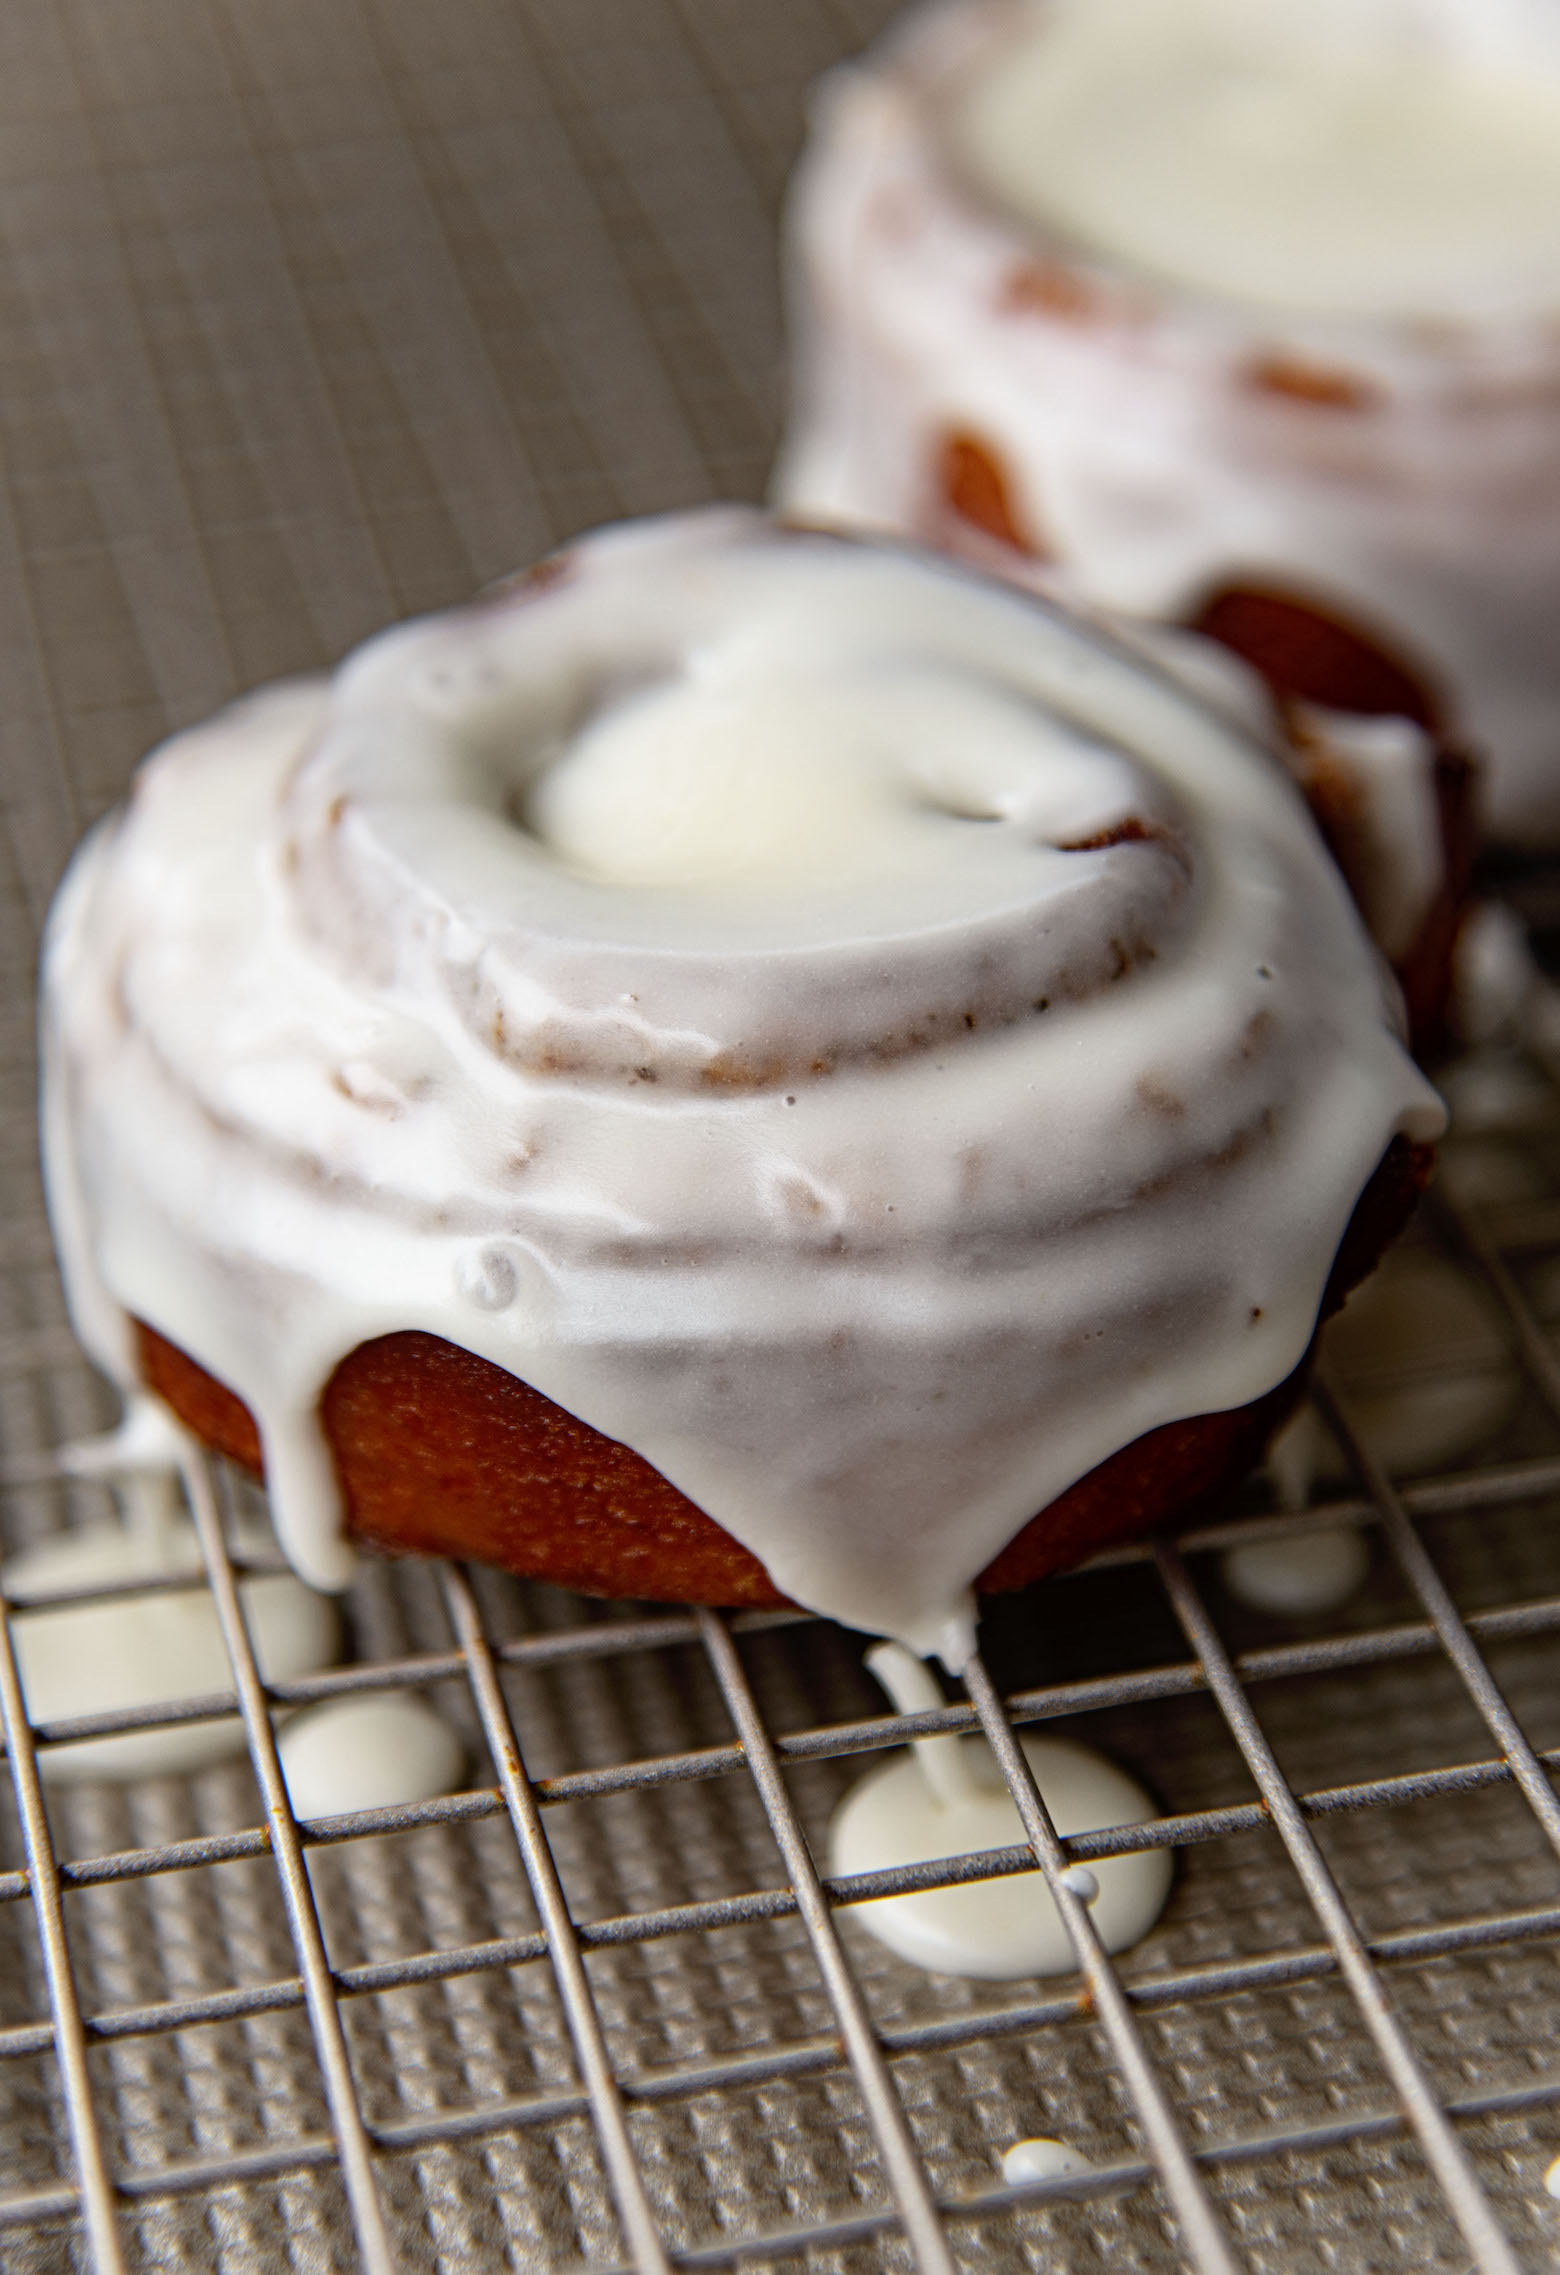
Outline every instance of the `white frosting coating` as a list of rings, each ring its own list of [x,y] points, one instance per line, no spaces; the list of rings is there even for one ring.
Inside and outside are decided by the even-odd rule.
[[[916,12],[870,59],[830,77],[790,206],[795,414],[775,482],[779,503],[802,516],[917,535],[1149,617],[1185,618],[1219,585],[1255,576],[1331,603],[1428,660],[1490,765],[1488,820],[1505,836],[1560,839],[1560,204],[1523,191],[1532,171],[1560,172],[1560,71],[1551,8],[1526,0],[1495,10],[1434,0],[1360,0],[1321,9],[1194,0],[956,0]],[[1128,238],[1136,257],[1079,250],[1075,232],[1007,204],[969,179],[970,104],[1006,109],[1034,98],[1049,125],[1020,138],[1024,165],[1063,170],[1112,244]],[[1009,517],[1034,557],[997,544],[949,507],[942,472],[950,436],[974,437],[1001,473]],[[1494,131],[1443,140],[1443,109],[1483,104],[1486,122],[1512,106],[1549,122],[1537,136]],[[1359,199],[1382,168],[1401,186],[1370,229],[1337,226],[1334,204]],[[1384,309],[1370,282],[1385,260],[1412,283],[1407,311]],[[1357,105],[1392,112],[1400,147],[1356,139]],[[1264,284],[1282,305],[1193,291],[1174,280],[1195,270],[1204,285]],[[1257,189],[1233,200],[1218,185],[1244,144]],[[1228,35],[1256,61],[1214,73],[1202,61]],[[1320,163],[1317,143],[1347,137],[1354,159]],[[1420,251],[1408,268],[1389,239],[1406,234]],[[1153,235],[1169,282],[1142,267]],[[1400,166],[1403,136],[1425,162],[1417,174]],[[1493,235],[1511,258],[1491,265],[1481,249]],[[1086,67],[1089,102],[1079,109],[1072,80]],[[1226,132],[1208,141],[1209,113],[1224,109]],[[1182,162],[1195,132],[1202,171]]]
[[[156,1706],[209,1693],[232,1692],[233,1678],[193,1527],[182,1518],[151,1533],[135,1524],[112,1524],[56,1534],[7,1561],[2,1584],[14,1610],[12,1628],[29,1719],[35,1723]],[[244,1751],[243,1725],[232,1716],[42,1747],[38,1761],[45,1780],[124,1779],[195,1771]],[[279,1680],[315,1672],[335,1659],[338,1628],[334,1606],[286,1572],[243,1578],[239,1591],[263,1675]],[[28,1608],[31,1598],[188,1574],[194,1584],[84,1603]],[[270,1545],[262,1538],[244,1542],[251,1552]]]
[[[975,72],[952,106],[948,135],[959,162],[988,195],[1036,228],[1056,232],[1177,288],[1253,304],[1373,319],[1560,303],[1560,29],[1549,1],[1352,0],[1114,0],[1035,0],[1019,12],[998,66]]]
[[[1165,1420],[1243,1403],[1285,1377],[1305,1349],[1336,1240],[1394,1132],[1434,1136],[1441,1109],[1401,1048],[1374,958],[1291,785],[1235,725],[1099,631],[951,568],[716,511],[600,534],[553,575],[371,642],[330,684],[277,689],[168,744],[78,856],[53,912],[45,954],[46,1176],[74,1320],[93,1354],[128,1380],[127,1314],[144,1318],[241,1395],[258,1421],[281,1541],[305,1578],[337,1586],[351,1570],[317,1404],[334,1365],[377,1333],[419,1327],[485,1356],[642,1455],[753,1550],[798,1602],[957,1659],[968,1641],[968,1583],[1031,1514],[1109,1453]],[[705,797],[723,738],[747,789]],[[776,838],[745,836],[749,789]]]
[[[372,1809],[412,1806],[451,1791],[459,1780],[464,1750],[456,1730],[415,1693],[403,1691],[341,1696],[304,1709],[287,1721],[278,1736],[278,1753],[294,1815],[306,1820]]]

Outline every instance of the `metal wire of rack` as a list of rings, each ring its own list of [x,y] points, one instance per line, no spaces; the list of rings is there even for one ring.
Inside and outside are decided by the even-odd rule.
[[[1399,1486],[1385,1475],[1327,1387],[1319,1391],[1360,1487],[1297,1518],[1258,1506],[1050,1583],[1039,1597],[1158,1585],[1185,1653],[1017,1688],[972,1665],[964,1700],[921,1714],[827,1712],[790,1729],[817,1658],[855,1659],[848,1640],[800,1616],[610,1609],[549,1597],[548,1624],[519,1632],[494,1618],[526,1595],[485,1575],[438,1570],[447,1647],[388,1651],[307,1679],[263,1684],[246,1633],[226,1531],[236,1485],[193,1455],[187,1484],[234,1673],[230,1695],[28,1728],[7,1622],[0,1623],[0,1709],[15,1790],[20,1856],[0,1878],[0,1907],[32,1915],[48,2012],[0,2027],[0,2071],[53,2056],[54,2175],[0,2192],[0,2265],[10,2240],[79,2231],[88,2267],[229,2264],[223,2255],[171,2257],[144,2223],[155,2206],[224,2204],[307,2175],[336,2184],[324,2227],[341,2262],[374,2271],[462,2262],[411,2220],[397,2166],[587,2124],[594,2139],[594,2237],[542,2190],[537,2260],[650,2270],[836,2257],[842,2265],[1070,2265],[1093,2210],[1115,2206],[1142,2261],[1218,2271],[1272,2263],[1236,2174],[1289,2201],[1308,2164],[1388,2144],[1433,2184],[1405,2233],[1430,2261],[1510,2271],[1544,2234],[1542,2121],[1560,2102],[1536,2007],[1525,2057],[1485,2084],[1451,2092],[1402,1983],[1415,1972],[1529,1947],[1553,1955],[1560,1932],[1560,1812],[1551,1778],[1560,1748],[1529,1737],[1534,1669],[1519,1666],[1519,1705],[1493,1665],[1500,1652],[1560,1629],[1560,1544],[1553,1534],[1560,1454],[1535,1451]],[[995,1748],[1033,1846],[831,1881],[814,1864],[820,1812],[793,1789],[812,1767],[852,1764],[913,1737],[982,1728]],[[234,1712],[242,1719],[261,1812],[230,1828],[79,1854],[52,1829],[38,1775],[39,1750],[78,1738]],[[491,1773],[429,1805],[298,1824],[276,1763],[276,1713],[351,1690],[463,1685]],[[902,1969],[850,1931],[853,1907],[880,1895],[1033,1869],[1037,1859],[1075,1945],[1078,1979],[889,2013],[883,1985]],[[1114,1715],[1211,1700],[1250,1781],[1247,1796],[1169,1812],[1148,1826],[1057,1838],[1010,1732],[1065,1717],[1085,1734]],[[141,2000],[100,2001],[83,1992],[103,1928],[70,1922],[70,1905],[238,1865],[274,1873],[294,1963],[269,1974]],[[654,2063],[624,2059],[622,2024],[592,1962],[734,1931],[798,1930],[821,1990],[822,2026],[790,2032],[775,2013],[748,2018],[745,2042]],[[953,2182],[909,2072],[929,2064],[966,2077],[971,2054],[1019,2048],[1038,2103],[1056,2050],[1080,2029],[1117,2110],[1116,2149],[1084,2174],[1014,2186],[967,2169]],[[732,1783],[749,1788],[782,1871],[776,1883],[597,1915],[571,1894],[571,1854],[553,1830],[576,1808]],[[386,2115],[365,2083],[364,2009],[469,1983],[511,1984],[544,1970],[569,2056],[547,2083]],[[316,2077],[317,2122],[285,2135],[153,2156],[124,2121],[116,2057],[278,2017],[302,2017]],[[1466,1845],[1456,1809],[1497,1790],[1516,1798],[1548,1868],[1542,1894],[1387,1932],[1363,1925],[1327,1830],[1373,1812],[1451,1805],[1428,1847]],[[1203,2121],[1167,2027],[1241,2001],[1340,1985],[1378,2065],[1371,2087],[1325,2115],[1302,2093],[1269,2095],[1267,2123],[1229,2130]],[[507,1829],[510,1879],[530,1891],[531,1923],[516,1931],[376,1958],[342,1959],[320,1860],[384,1849],[383,1874],[407,1839],[447,1839],[478,1824]],[[820,2178],[792,2194],[795,2217],[747,2217],[731,2203],[702,2225],[679,2203],[655,2120],[690,2107],[761,2126],[765,2089],[848,2082],[849,2201]],[[1390,1553],[1403,1617],[1341,1616],[1328,1631],[1239,1646],[1209,1556],[1244,1541],[1318,1524],[1371,1525]],[[1309,1786],[1287,1773],[1264,1706],[1282,1692],[1313,1690],[1311,1744],[1343,1755],[1384,1673],[1407,1662],[1447,1669],[1490,1741],[1483,1753]],[[678,1690],[696,1658],[727,1729],[706,1742],[565,1768],[532,1768],[535,1687],[564,1672],[577,1684],[659,1663]],[[1239,1955],[1166,1962],[1199,1857],[1241,1840],[1277,1838],[1315,1925]],[[1439,1200],[1431,1232],[1500,1297],[1513,1365],[1527,1364],[1535,1420],[1560,1424],[1551,1344],[1523,1289],[1548,1201],[1485,1213]],[[1149,1845],[1169,1845],[1185,1861],[1166,1922],[1139,1954],[1103,1954],[1068,1868]],[[1425,1531],[1516,1519],[1529,1586],[1517,1599],[1460,1606]],[[11,1496],[45,1489],[48,1460],[20,1458],[4,1474]],[[1521,2131],[1524,2198],[1489,2128]],[[765,1652],[790,1668],[787,1709],[766,1702]],[[1146,1749],[1138,1729],[1138,1764],[1173,1791],[1173,1751]],[[414,1567],[373,1576],[390,1593],[431,1576]],[[1357,2236],[1342,2265],[1374,2266],[1376,2245]],[[509,2026],[523,2044],[528,2013],[518,2001]]]
[[[884,1712],[852,1637],[804,1619],[593,1605],[480,1572],[369,1565],[348,1600],[349,1663],[303,1680],[259,1682],[233,1583],[243,1483],[195,1462],[188,1485],[233,1666],[231,1689],[155,1711],[29,1725],[0,1616],[0,1703],[12,1796],[0,1802],[0,2275],[129,2269],[196,2275],[799,2265],[846,2275],[910,2266],[1078,2275],[1183,2266],[1304,2275],[1548,2265],[1560,2227],[1542,2180],[1560,2137],[1560,1900],[1552,1774],[1560,1765],[1560,1092],[1549,1070],[1497,1052],[1447,1154],[1445,1187],[1414,1237],[1488,1294],[1494,1355],[1447,1339],[1415,1381],[1432,1400],[1491,1366],[1525,1388],[1456,1466],[1386,1477],[1360,1444],[1352,1478],[1302,1517],[1247,1499],[1159,1548],[1124,1550],[992,1611],[965,1696],[914,1717]],[[888,0],[348,0],[15,0],[1,26],[0,639],[7,662],[6,797],[0,804],[0,1255],[0,1515],[8,1548],[104,1513],[103,1488],[61,1476],[55,1448],[108,1418],[63,1323],[32,1167],[31,942],[66,850],[156,736],[264,677],[322,667],[388,618],[455,600],[590,521],[760,487],[778,413],[773,220],[812,79],[895,12]],[[981,1729],[999,1750],[1034,1845],[843,1882],[817,1873],[831,1809],[863,1764],[910,1737]],[[469,1741],[469,1786],[434,1803],[297,1825],[276,1770],[277,1718],[312,1701],[406,1687],[426,1692]],[[920,1976],[863,1933],[857,1908],[881,1895],[1034,1869],[1037,1855],[1075,1938],[1075,1977],[1003,1987]],[[1362,1527],[1379,1551],[1365,1588],[1336,1614],[1285,1624],[1248,1610],[1222,1583],[1225,1550],[1318,1525]],[[1163,1804],[1150,1826],[1054,1838],[1005,1731],[1060,1727],[1127,1761]],[[238,1714],[246,1760],[123,1789],[41,1785],[39,1759],[70,1740]],[[1175,1851],[1178,1878],[1162,1922],[1137,1951],[1106,1960],[1062,1873],[1149,1844]],[[1000,2152],[1030,2134],[1065,2137],[1092,2169],[1012,2188]],[[1560,917],[1553,878],[1523,887],[1540,922]]]

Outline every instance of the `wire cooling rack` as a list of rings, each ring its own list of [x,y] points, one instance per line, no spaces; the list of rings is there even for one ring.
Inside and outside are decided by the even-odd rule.
[[[231,1585],[237,1482],[198,1468],[189,1484],[233,1658],[232,1689],[142,1722],[241,1714],[248,1752],[190,1778],[41,1789],[39,1753],[115,1719],[27,1729],[4,1620],[0,1697],[13,1800],[0,1799],[0,2275],[127,2268],[176,2275],[800,2265],[854,2275],[885,2267],[1334,2275],[1550,2265],[1560,2231],[1542,2176],[1560,2144],[1560,1874],[1550,1770],[1560,1757],[1560,1382],[1560,1096],[1544,1067],[1497,1051],[1462,1084],[1442,1192],[1413,1237],[1484,1294],[1486,1326],[1420,1351],[1408,1388],[1432,1409],[1494,1373],[1511,1394],[1453,1474],[1355,1472],[1308,1521],[1364,1528],[1371,1576],[1338,1613],[1285,1623],[1245,1608],[1221,1576],[1230,1545],[1295,1526],[1255,1489],[1230,1517],[994,1607],[968,1690],[935,1715],[893,1716],[861,1668],[861,1641],[817,1622],[598,1606],[484,1573],[370,1564],[346,1601],[348,1663],[306,1681],[259,1685]],[[8,691],[0,742],[0,1511],[8,1548],[107,1515],[104,1487],[60,1476],[55,1449],[113,1419],[65,1329],[33,1168],[30,982],[36,924],[70,845],[157,736],[265,677],[322,667],[392,616],[453,601],[592,521],[759,489],[775,430],[782,351],[772,225],[812,78],[894,12],[886,0],[10,0],[0,23],[0,635]],[[831,1811],[865,1764],[905,1737],[983,1725],[1005,1760],[1046,1876],[1150,1840],[1175,1849],[1176,1885],[1154,1934],[1112,1963],[1061,1888],[1081,1967],[1071,1979],[1000,1987],[921,1975],[864,1933],[855,1907],[877,1893],[1034,1866],[1028,1849],[845,1884],[817,1877]],[[374,1688],[421,1689],[469,1745],[468,1788],[423,1808],[297,1826],[276,1770],[274,1717],[307,1701]],[[1163,1810],[1151,1829],[1055,1841],[1002,1734],[1009,1724],[1066,1730],[1129,1765]],[[1092,2168],[1067,2180],[1004,2186],[1001,2152],[1033,2135],[1064,2138]],[[1528,878],[1526,907],[1552,926],[1560,897]]]
[[[1481,1291],[1480,1336],[1413,1355],[1413,1388],[1455,1394],[1471,1367],[1506,1382],[1506,1416],[1474,1467],[1398,1483],[1382,1471],[1325,1384],[1318,1393],[1356,1485],[1300,1516],[1273,1512],[1255,1486],[1238,1513],[1059,1579],[997,1608],[961,1698],[913,1717],[884,1712],[860,1666],[861,1639],[801,1617],[607,1607],[454,1567],[373,1565],[349,1601],[355,1660],[307,1680],[262,1684],[239,1611],[230,1520],[249,1489],[198,1460],[186,1482],[233,1671],[231,1693],[29,1728],[4,1623],[0,1707],[15,1794],[14,1863],[0,1877],[7,2012],[0,2034],[0,2265],[240,2269],[281,2263],[370,2270],[758,2265],[1372,2269],[1404,2262],[1495,2272],[1549,2262],[1560,2228],[1542,2176],[1560,2141],[1560,1808],[1549,1772],[1560,1759],[1560,1360],[1560,1096],[1538,1065],[1505,1053],[1454,1078],[1469,1124],[1416,1239]],[[830,1807],[866,1761],[909,1737],[982,1728],[996,1753],[1033,1846],[831,1882],[817,1866]],[[466,1730],[475,1764],[468,1789],[427,1805],[298,1824],[276,1764],[277,1711],[348,1692],[419,1687]],[[1057,1982],[983,1986],[921,1974],[864,1936],[852,1912],[871,1897],[1033,1868],[1036,1857],[1074,1943],[1077,1975]],[[1220,1578],[1224,1550],[1316,1524],[1365,1527],[1375,1547],[1370,1580],[1340,1613],[1287,1624],[1243,1608]],[[238,1711],[250,1765],[121,1790],[40,1786],[39,1750],[69,1739]],[[1128,1761],[1166,1810],[1149,1826],[1057,1839],[1010,1732],[1056,1724]],[[1175,1849],[1179,1875],[1162,1923],[1134,1953],[1106,1958],[1067,1869],[1152,1844]],[[98,1490],[59,1479],[47,1453],[17,1452],[3,1474],[22,1536]],[[1032,2134],[1066,2138],[1092,2169],[1014,2188],[1000,2178],[1001,2150]],[[8,1391],[37,1380],[38,1351],[12,1347]]]

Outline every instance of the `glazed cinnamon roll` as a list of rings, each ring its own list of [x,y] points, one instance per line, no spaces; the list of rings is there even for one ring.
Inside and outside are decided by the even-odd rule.
[[[44,965],[47,1185],[74,1318],[89,1350],[127,1386],[151,1386],[206,1439],[265,1472],[283,1545],[308,1580],[341,1584],[354,1538],[469,1554],[607,1593],[798,1603],[959,1659],[977,1580],[1009,1585],[1179,1508],[1247,1463],[1289,1397],[1321,1310],[1367,1268],[1422,1183],[1442,1112],[1400,1042],[1393,992],[1293,786],[1232,719],[1095,625],[948,563],[776,525],[736,508],[609,530],[468,608],[386,633],[324,681],[266,691],[163,747],[77,857],[51,918]]]
[[[1408,661],[1407,679],[1488,759],[1487,823],[1508,839],[1560,840],[1560,81],[1560,27],[1543,0],[1485,9],[1432,0],[1321,0],[954,0],[917,12],[870,57],[826,82],[790,208],[796,409],[776,493],[790,511],[913,534],[1032,580],[1053,577],[1112,608],[1185,623],[1233,595],[1276,596]]]

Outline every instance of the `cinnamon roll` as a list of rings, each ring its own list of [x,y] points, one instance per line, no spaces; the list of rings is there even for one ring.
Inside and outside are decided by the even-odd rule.
[[[968,1643],[973,1584],[1009,1585],[1178,1508],[1249,1461],[1287,1402],[1321,1310],[1367,1269],[1423,1182],[1442,1110],[1401,1044],[1394,993],[1292,784],[1231,718],[1094,624],[959,567],[722,509],[606,531],[467,608],[383,634],[329,680],[267,690],[164,746],[78,854],[51,915],[43,967],[47,1187],[74,1320],[89,1349],[123,1384],[151,1386],[205,1439],[265,1472],[284,1548],[315,1585],[347,1579],[353,1538],[472,1554],[605,1593],[798,1603],[957,1660]]]
[[[776,487],[788,510],[912,534],[1127,611],[1183,623],[1249,591],[1282,598],[1409,662],[1407,678],[1489,761],[1487,824],[1504,838],[1560,841],[1560,71],[1560,21],[1542,0],[1485,8],[1415,0],[952,0],[917,12],[872,55],[826,82],[790,207],[796,414]]]

